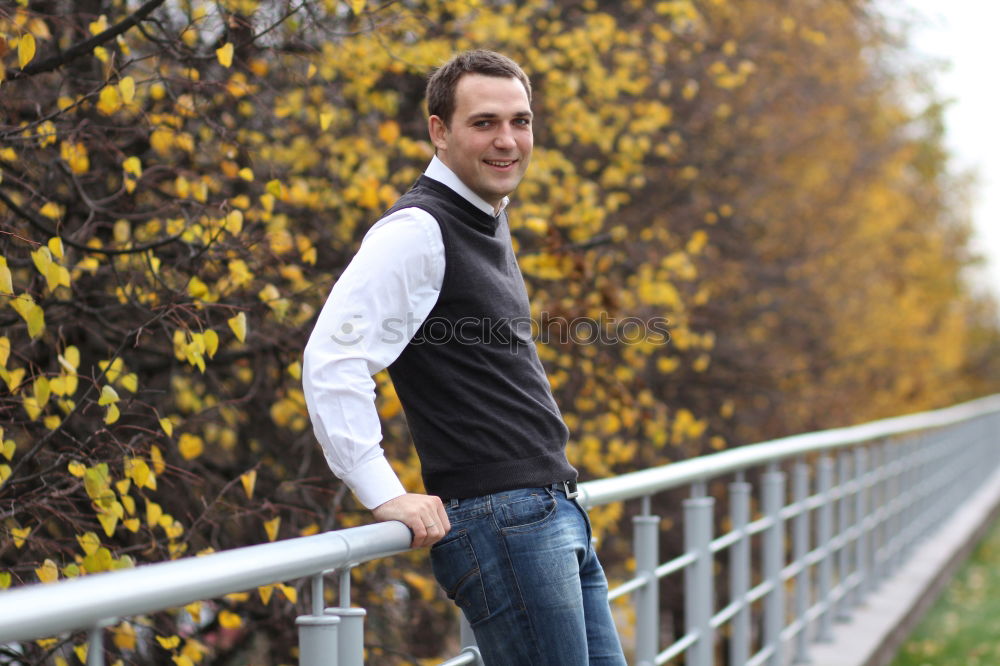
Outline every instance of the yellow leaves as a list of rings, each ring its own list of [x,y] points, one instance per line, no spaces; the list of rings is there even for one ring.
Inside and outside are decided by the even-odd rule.
[[[36,52],[36,44],[34,35],[28,33],[20,37],[18,41],[18,63],[20,68],[24,69],[27,64],[29,64],[34,57]]]
[[[228,43],[215,50],[218,61],[223,67],[227,68],[231,67],[234,53],[234,47],[232,43]]]
[[[35,569],[35,572],[38,578],[41,583],[51,583],[57,581],[59,576],[58,568],[54,561],[48,558],[43,561],[42,566]]]
[[[398,139],[400,135],[400,128],[397,122],[391,120],[380,123],[378,130],[378,136],[381,141],[390,145],[394,144]]]
[[[31,527],[25,527],[23,528],[12,528],[11,532],[13,539],[14,546],[18,549],[22,548],[31,532]]]
[[[221,626],[226,629],[237,629],[241,627],[243,623],[240,616],[228,610],[223,610],[218,614],[218,619]]]
[[[126,189],[130,194],[134,191],[137,184],[137,179],[142,177],[142,164],[140,158],[133,156],[123,160],[124,181]]]
[[[98,405],[103,406],[111,405],[119,401],[120,399],[117,393],[113,387],[109,385],[106,385],[102,387],[100,399],[98,401]]]
[[[89,556],[95,554],[101,545],[99,537],[94,532],[87,532],[82,535],[77,535],[77,540],[81,547],[85,555]]]
[[[248,167],[244,167],[238,171],[238,174],[241,179],[245,181],[252,182],[254,179],[254,174],[252,170]]]
[[[252,499],[253,497],[257,474],[256,470],[251,470],[241,475],[240,480],[245,493],[248,499]]]
[[[123,622],[111,630],[113,643],[117,648],[125,650],[135,650],[136,646],[136,635],[135,630],[130,622]]]
[[[168,418],[159,418],[159,423],[164,432],[169,436],[172,436],[173,430],[173,425],[172,421]]]
[[[367,4],[367,0],[347,0],[347,3],[351,10],[355,15],[360,15],[364,10]]]
[[[0,336],[0,367],[5,367],[10,353],[10,339],[6,336]]]
[[[7,295],[14,295],[12,279],[12,275],[7,263],[6,257],[0,256],[0,294]]]
[[[12,575],[8,572],[0,572],[0,589],[8,589],[12,582]]]
[[[9,439],[2,442],[0,446],[0,454],[9,461],[12,459],[16,451],[16,443],[12,440]],[[3,429],[0,427],[0,437],[2,437]]]
[[[270,520],[264,522],[264,527],[269,541],[275,541],[277,537],[281,521],[280,515]]]
[[[146,520],[147,526],[151,529],[159,525],[162,517],[164,515],[161,506],[157,503],[147,499],[146,504]]]
[[[241,342],[245,342],[247,329],[247,320],[245,312],[241,312],[236,315],[228,319],[227,322],[237,339]]]
[[[167,650],[171,650],[179,646],[180,642],[180,637],[176,635],[173,635],[169,637],[156,636],[157,641],[161,647]]]
[[[107,30],[109,26],[107,15],[101,14],[97,20],[89,23],[88,25],[88,29],[91,35],[95,36]]]
[[[40,336],[45,327],[45,322],[43,309],[35,303],[30,294],[24,293],[9,302],[11,306],[27,323],[29,336],[34,339]]]
[[[429,601],[435,598],[437,586],[429,577],[421,575],[411,571],[405,571],[402,575],[404,580],[419,593],[420,598],[425,601]]]
[[[78,478],[82,478],[85,474],[87,469],[85,465],[77,461],[72,461],[67,465],[67,469],[71,475]]]
[[[70,275],[68,270],[53,260],[53,254],[48,246],[42,246],[31,253],[33,262],[38,272],[46,278],[47,287],[50,291],[54,291],[59,286],[70,287]],[[60,252],[62,251],[61,240],[57,245]]]
[[[75,174],[84,174],[88,172],[90,168],[89,156],[86,148],[83,143],[64,141],[60,145],[60,153],[61,157]]]
[[[183,433],[180,437],[178,443],[178,450],[185,460],[192,460],[202,455],[204,448],[204,442],[201,437],[188,433]]]
[[[122,107],[122,100],[117,86],[107,85],[101,90],[96,108],[105,115],[111,116]]]
[[[148,463],[142,458],[126,458],[124,462],[124,473],[126,477],[135,483],[137,487],[144,487],[152,490],[156,490],[156,474],[149,467]]]

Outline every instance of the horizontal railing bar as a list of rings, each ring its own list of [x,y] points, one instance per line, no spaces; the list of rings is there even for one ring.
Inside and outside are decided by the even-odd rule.
[[[658,665],[665,663],[687,650],[693,644],[698,640],[698,633],[687,634],[657,655],[654,663]]]
[[[993,395],[943,409],[890,418],[859,425],[791,436],[749,446],[742,446],[721,452],[610,478],[590,481],[580,485],[580,502],[587,507],[600,506],[611,502],[628,500],[708,480],[726,474],[820,451],[830,451],[880,439],[953,424],[976,417],[1000,411],[1000,395]]]
[[[711,622],[712,629],[717,629],[728,621],[746,605],[745,600],[734,600],[728,605],[713,616]]]
[[[463,666],[467,664],[476,664],[479,660],[476,653],[471,650],[467,650],[455,657],[439,664],[439,666]]]
[[[746,662],[746,666],[760,666],[771,657],[775,650],[774,646],[768,645],[756,653],[751,659]]]
[[[262,544],[106,573],[95,574],[51,584],[39,584],[7,590],[0,594],[0,644],[16,640],[30,640],[88,628],[109,617],[126,617],[158,611],[282,581],[306,577],[321,571],[394,554],[408,549],[412,538],[409,529],[400,522],[392,521]]]
[[[654,570],[657,580],[684,568],[693,563],[697,560],[697,555],[693,553],[688,553],[672,560],[660,565]]]
[[[618,598],[625,595],[642,588],[649,582],[644,576],[631,579],[609,591],[608,600],[613,601]]]

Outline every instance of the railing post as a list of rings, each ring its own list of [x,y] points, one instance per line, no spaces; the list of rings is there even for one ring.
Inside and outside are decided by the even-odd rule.
[[[749,590],[751,569],[750,564],[750,540],[745,532],[750,516],[751,484],[741,481],[737,481],[729,485],[731,522],[734,531],[741,534],[740,538],[730,546],[730,580],[731,600],[741,605],[731,620],[731,636],[729,648],[730,664],[737,665],[745,664],[749,657],[750,639],[750,614],[746,596]]]
[[[336,617],[339,622],[338,666],[364,666],[364,619],[367,612],[361,608],[352,608],[350,598],[350,583],[351,565],[342,568],[339,572],[340,607],[327,608],[324,613],[329,617]]]
[[[468,647],[478,647],[476,642],[474,633],[467,619],[462,611],[458,609],[459,623],[460,644],[463,648]]]
[[[800,568],[796,577],[795,590],[795,617],[801,624],[796,636],[794,664],[809,663],[807,634],[809,626],[807,619],[810,591],[810,568],[806,561],[809,550],[810,515],[807,506],[809,494],[809,465],[803,461],[799,461],[794,467],[793,486],[794,500],[799,510],[793,521],[794,537],[794,557]]]
[[[763,477],[763,512],[771,522],[763,537],[763,572],[765,580],[772,586],[764,600],[764,617],[763,646],[772,650],[767,663],[771,666],[784,666],[783,648],[781,638],[785,617],[785,592],[781,574],[784,564],[784,523],[781,513],[784,504],[785,490],[785,474],[773,463]]]
[[[299,644],[299,666],[336,666],[338,662],[338,632],[339,618],[324,615],[324,589],[323,572],[311,576],[311,615],[299,616],[296,620]]]
[[[307,615],[297,617],[299,649],[299,666],[341,666],[338,657],[338,626],[341,620],[337,617],[324,615]]]
[[[867,499],[868,493],[867,450],[862,446],[855,448],[855,477],[856,481],[855,508],[855,521],[857,538],[855,542],[855,562],[858,579],[852,598],[854,607],[860,606],[867,595],[868,589],[868,554],[869,532],[868,528],[869,518],[867,511],[868,507]]]
[[[659,582],[656,576],[659,556],[659,528],[660,520],[658,516],[648,514],[650,502],[644,497],[643,505],[644,513],[633,518],[636,567],[636,574],[645,578],[646,584],[635,593],[636,628],[636,659],[639,666],[653,666],[659,647]]]
[[[103,635],[103,624],[94,627],[89,631],[87,651],[87,666],[104,666],[105,662],[104,658]]]
[[[688,651],[687,666],[711,666],[713,662],[714,632],[711,623],[714,600],[713,577],[714,562],[711,548],[714,499],[710,497],[693,497],[684,501],[684,531],[685,551],[696,555],[695,561],[685,569],[685,613],[687,634],[697,634],[698,638]]]
[[[836,619],[843,621],[848,620],[850,616],[849,598],[850,562],[849,558],[850,554],[848,538],[849,532],[849,506],[847,492],[850,470],[850,452],[841,452],[838,457],[838,487],[839,491],[838,510],[838,565],[840,593],[837,600],[836,609]]]
[[[817,467],[818,491],[823,500],[818,513],[817,537],[823,556],[818,565],[818,597],[823,605],[823,610],[819,617],[817,640],[825,643],[833,641],[833,609],[831,596],[833,575],[833,552],[831,548],[831,542],[833,538],[833,510],[832,489],[834,470],[834,463],[830,455],[823,455],[818,462]]]

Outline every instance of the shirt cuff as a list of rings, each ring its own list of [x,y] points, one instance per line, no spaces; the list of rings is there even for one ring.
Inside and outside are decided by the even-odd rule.
[[[344,475],[342,479],[351,489],[362,504],[369,509],[373,509],[390,500],[406,494],[405,490],[391,466],[384,456],[380,456],[361,465],[348,474]]]

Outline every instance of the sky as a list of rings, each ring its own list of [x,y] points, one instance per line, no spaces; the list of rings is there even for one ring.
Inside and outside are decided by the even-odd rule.
[[[934,77],[937,91],[952,102],[946,113],[946,142],[953,152],[958,169],[974,169],[978,175],[972,213],[975,230],[973,249],[987,257],[989,265],[971,276],[976,285],[991,291],[1000,302],[1000,89],[996,53],[1000,22],[1000,3],[995,0],[887,0],[892,15],[906,15],[917,20],[910,42],[914,51],[946,62],[949,66]]]

